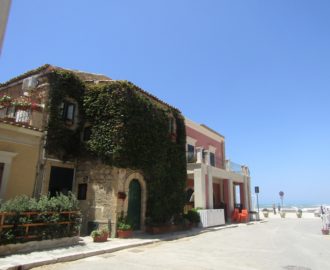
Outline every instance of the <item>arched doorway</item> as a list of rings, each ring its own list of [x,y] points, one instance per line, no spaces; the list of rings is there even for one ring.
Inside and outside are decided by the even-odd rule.
[[[141,186],[138,180],[134,179],[130,182],[129,186],[128,199],[128,205],[127,218],[128,220],[131,224],[134,230],[136,230],[140,229],[141,219]]]

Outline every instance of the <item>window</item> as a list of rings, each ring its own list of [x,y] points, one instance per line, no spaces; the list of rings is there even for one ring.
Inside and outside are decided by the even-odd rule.
[[[51,168],[49,184],[49,188],[48,192],[50,193],[50,196],[56,196],[57,193],[61,193],[65,195],[67,195],[69,191],[72,191],[72,186],[74,175],[74,169],[72,168],[68,168],[52,166]]]
[[[83,133],[83,141],[87,141],[90,140],[92,132],[92,128],[89,126],[90,127],[85,127]]]
[[[211,166],[215,166],[215,154],[211,152],[210,153],[210,164]]]
[[[80,200],[86,200],[87,196],[87,184],[85,183],[83,184],[79,184],[78,186],[78,190],[77,199]]]
[[[176,140],[177,135],[176,134],[176,120],[173,116],[169,118],[169,131],[171,138],[172,142],[175,142]]]
[[[187,158],[188,162],[194,162],[195,160],[195,147],[192,145],[188,144],[187,149],[188,147],[187,151],[188,149]]]
[[[70,122],[68,123],[72,124],[74,123],[75,105],[74,103],[66,102],[62,102],[60,108],[60,117],[67,122]]]

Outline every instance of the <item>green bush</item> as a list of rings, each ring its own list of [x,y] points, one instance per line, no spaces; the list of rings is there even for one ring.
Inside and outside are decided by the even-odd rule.
[[[123,212],[121,216],[118,220],[117,227],[117,229],[122,230],[131,230],[132,228],[131,224],[130,223],[127,219],[127,217],[124,217],[123,214]]]
[[[13,214],[5,216],[4,225],[12,225],[12,227],[2,229],[0,233],[0,244],[4,244],[28,241],[26,237],[26,227],[22,226],[24,224],[46,223],[48,225],[30,226],[28,234],[35,236],[32,240],[37,240],[58,238],[78,235],[80,224],[80,216],[78,202],[75,196],[71,193],[67,196],[59,193],[56,197],[43,196],[38,200],[24,195],[16,197],[3,203],[0,208],[0,213],[13,213]],[[64,211],[77,211],[77,213],[68,215],[62,212]],[[37,212],[29,216],[23,214],[27,212]],[[59,224],[59,222],[73,222],[70,224]]]
[[[189,210],[187,214],[185,215],[185,219],[186,218],[192,223],[199,223],[200,221],[200,215],[197,210],[198,209],[193,209]]]

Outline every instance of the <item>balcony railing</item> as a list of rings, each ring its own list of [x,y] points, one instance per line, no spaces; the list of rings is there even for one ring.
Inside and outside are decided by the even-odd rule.
[[[242,175],[250,175],[249,170],[247,166],[241,165],[237,163],[227,160],[225,162],[221,159],[215,156],[214,159],[214,164],[212,164],[209,151],[202,148],[196,148],[196,152],[186,152],[187,162],[187,163],[191,163],[204,164],[212,166],[219,168],[224,169],[227,171]]]
[[[6,121],[15,123],[20,124],[32,126],[36,128],[41,128],[42,126],[42,112],[38,110],[34,110],[30,108],[29,109],[25,108],[23,109],[17,108],[13,106],[7,107],[0,106],[0,119]]]
[[[226,170],[229,171],[240,174],[243,174],[242,165],[236,163],[229,160],[226,160]]]
[[[216,167],[220,168],[224,168],[224,161],[220,158],[216,156],[214,156],[213,160],[211,160],[210,155],[210,153],[206,150],[201,149],[197,148],[195,152],[186,152],[187,163],[199,163],[205,164]]]

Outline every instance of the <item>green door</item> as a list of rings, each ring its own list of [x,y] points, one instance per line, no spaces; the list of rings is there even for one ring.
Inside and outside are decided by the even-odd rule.
[[[127,218],[133,227],[134,231],[140,229],[140,225],[141,207],[141,187],[138,181],[139,180],[133,179],[135,180],[132,180],[129,186],[128,203],[128,209]]]

